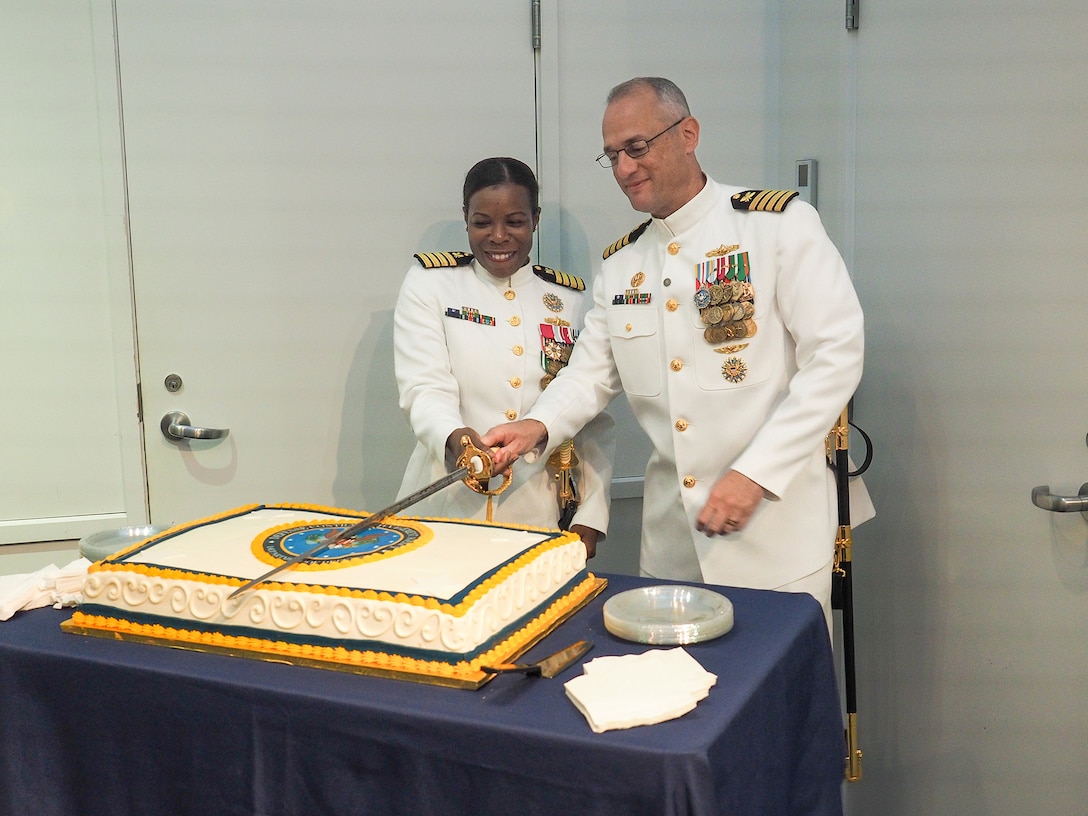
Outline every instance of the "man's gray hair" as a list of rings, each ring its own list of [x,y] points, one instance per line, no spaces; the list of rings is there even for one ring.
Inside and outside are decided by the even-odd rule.
[[[660,77],[635,77],[616,86],[609,92],[606,102],[610,104],[643,88],[648,87],[653,91],[663,110],[672,117],[683,117],[690,116],[690,110],[684,93],[675,83],[668,79]]]

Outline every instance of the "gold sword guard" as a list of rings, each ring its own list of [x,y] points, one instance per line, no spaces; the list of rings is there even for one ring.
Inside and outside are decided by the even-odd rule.
[[[484,451],[475,446],[468,435],[463,435],[460,440],[464,450],[459,456],[456,463],[460,467],[468,467],[468,472],[463,478],[463,482],[472,490],[487,497],[486,521],[491,522],[493,514],[493,497],[499,495],[508,488],[512,480],[512,471],[508,469],[502,477],[503,481],[497,488],[491,489],[489,483],[494,474],[494,468],[490,453]],[[475,459],[483,464],[482,468],[477,473],[473,473],[473,468],[468,466]]]

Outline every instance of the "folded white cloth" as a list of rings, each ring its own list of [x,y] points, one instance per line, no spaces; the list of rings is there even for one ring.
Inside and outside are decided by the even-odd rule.
[[[658,723],[679,717],[695,708],[698,702],[706,697],[718,678],[708,672],[682,648],[673,649],[648,651],[638,655],[614,656],[597,658],[585,664],[582,675],[567,682],[565,688],[567,695],[584,716],[595,733]]]
[[[81,557],[61,568],[51,564],[33,573],[4,576],[0,576],[0,621],[8,620],[18,611],[37,608],[49,605],[64,606],[75,606],[81,601],[83,581],[91,562],[85,558]]]

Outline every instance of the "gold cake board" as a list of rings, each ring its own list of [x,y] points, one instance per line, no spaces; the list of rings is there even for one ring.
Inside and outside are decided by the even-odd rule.
[[[292,655],[272,655],[265,652],[235,647],[226,647],[203,643],[193,643],[128,632],[124,632],[81,625],[70,619],[59,624],[63,632],[124,641],[150,644],[191,651],[219,654],[277,663],[335,670],[357,674],[405,680],[439,686],[477,690],[496,675],[480,670],[465,673],[455,677],[405,670],[392,669]],[[538,634],[497,662],[514,662],[602,592],[607,585],[607,579],[594,575],[592,588],[584,597]]]

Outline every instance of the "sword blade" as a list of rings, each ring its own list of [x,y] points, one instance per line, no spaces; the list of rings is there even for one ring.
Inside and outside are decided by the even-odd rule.
[[[235,589],[226,599],[232,599],[265,582],[270,578],[338,542],[356,537],[360,532],[377,524],[389,517],[459,480],[475,470],[471,463],[451,472],[427,486],[370,515],[353,525],[325,538],[303,552],[291,557],[267,572]]]

